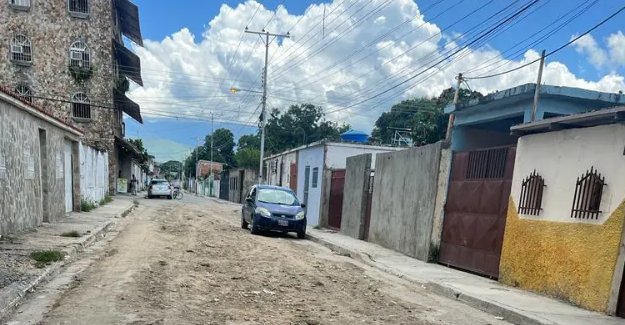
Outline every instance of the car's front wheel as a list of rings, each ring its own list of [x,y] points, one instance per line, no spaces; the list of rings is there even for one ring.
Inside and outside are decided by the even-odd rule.
[[[297,232],[297,237],[300,239],[305,239],[306,237],[306,231],[304,230],[302,231]]]
[[[251,220],[251,234],[256,235],[260,234],[260,230],[256,224],[255,223],[254,217],[252,217]]]
[[[241,216],[241,227],[244,229],[248,229],[248,225],[250,225],[246,221],[243,214]]]

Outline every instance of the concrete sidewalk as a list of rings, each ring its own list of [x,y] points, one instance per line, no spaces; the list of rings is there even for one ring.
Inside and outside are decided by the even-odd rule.
[[[503,317],[506,321],[520,325],[625,325],[625,320],[589,311],[543,296],[503,285],[498,282],[436,264],[425,263],[396,252],[368,242],[354,239],[332,231],[314,229],[309,227],[307,231],[309,239],[320,243],[339,253],[350,256],[366,264],[412,282],[423,287],[427,290],[465,303],[473,307],[498,317]]]
[[[75,259],[77,254],[85,248],[103,237],[105,233],[117,223],[116,219],[124,217],[133,210],[135,196],[116,196],[113,202],[89,212],[81,213],[74,213],[58,222],[50,224],[45,224],[28,232],[3,237],[0,243],[0,320],[24,299],[25,295],[54,275],[65,265]],[[63,261],[50,264],[42,268],[36,268],[30,255],[33,251],[50,250],[60,251],[65,257]],[[61,237],[62,233],[76,231],[82,236],[78,237]]]

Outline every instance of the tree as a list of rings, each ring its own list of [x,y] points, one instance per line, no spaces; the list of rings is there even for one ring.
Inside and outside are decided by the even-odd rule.
[[[258,168],[260,160],[260,150],[256,148],[248,147],[243,148],[239,148],[235,155],[236,162],[238,167],[253,168]]]
[[[349,125],[332,122],[324,119],[325,115],[322,108],[311,104],[302,104],[300,105],[292,105],[286,112],[282,113],[276,108],[272,109],[267,120],[266,129],[266,139],[265,148],[268,153],[275,153],[280,152],[317,141],[325,139],[334,140],[339,140],[341,134],[349,129]]]
[[[247,148],[256,148],[256,149],[260,148],[260,136],[257,134],[254,135],[252,134],[248,135],[244,135],[239,138],[237,146],[237,150],[239,150]]]
[[[140,153],[138,161],[139,159],[139,164],[144,172],[147,172],[149,169],[147,165],[149,160],[154,158],[154,156],[150,155],[145,147],[144,147],[142,139],[128,139],[128,142],[135,146],[138,150]]]
[[[396,131],[399,129],[410,130],[411,137],[415,145],[424,145],[434,143],[445,138],[448,121],[448,117],[444,112],[444,108],[452,103],[455,93],[455,88],[447,88],[438,97],[432,98],[418,98],[402,101],[401,103],[393,105],[389,112],[384,112],[378,119],[372,132],[372,137],[376,143],[387,144],[391,144]],[[459,96],[459,101],[482,97],[481,93],[464,89],[460,89]]]
[[[160,165],[160,169],[162,174],[166,175],[173,174],[178,176],[181,171],[181,162],[173,160],[171,160],[167,162]]]
[[[231,166],[235,166],[236,163],[234,157],[234,149],[235,145],[234,136],[230,130],[223,128],[219,128],[214,131],[212,135],[207,135],[205,139],[204,147],[208,156],[205,160],[210,160],[211,154],[211,138],[215,139],[214,140],[214,146],[212,154],[213,156],[213,161],[218,162],[224,163]]]

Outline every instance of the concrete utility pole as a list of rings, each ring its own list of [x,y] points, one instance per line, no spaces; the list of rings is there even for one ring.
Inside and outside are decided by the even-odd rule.
[[[455,114],[451,113],[449,117],[448,128],[447,126],[446,137],[446,141],[449,142],[451,141],[451,133],[453,126],[455,118]],[[458,73],[460,74],[456,77],[457,81],[457,85],[454,97],[453,103],[454,105],[458,103],[459,97],[460,87],[463,80],[462,73]]]
[[[539,69],[536,86],[535,91],[533,106],[533,108],[531,114],[531,122],[535,121],[539,99],[540,90],[541,86],[543,70],[544,65],[545,61],[545,50],[543,50],[541,55],[541,59]]]
[[[197,197],[198,195],[198,165],[199,161],[198,159],[199,145],[200,137],[196,137],[194,138],[190,138],[196,140],[196,149],[195,147],[196,155],[196,165],[195,184],[195,193]]]
[[[264,146],[265,138],[265,132],[266,118],[265,118],[267,99],[267,86],[268,62],[269,44],[277,37],[281,37],[288,38],[291,36],[288,32],[285,34],[273,34],[268,32],[263,29],[261,32],[255,31],[250,31],[246,26],[245,33],[255,34],[259,35],[263,41],[265,45],[265,63],[263,73],[263,91],[262,100],[261,123],[261,145],[260,152],[259,175],[259,179],[258,184],[262,183],[263,175]],[[266,36],[263,40],[262,36]],[[270,42],[270,36],[272,37]]]
[[[212,163],[213,165],[213,157],[214,137],[214,117],[212,111],[211,113],[211,157],[209,165],[209,196],[213,196],[212,189],[212,182],[213,180],[211,179],[213,174]]]

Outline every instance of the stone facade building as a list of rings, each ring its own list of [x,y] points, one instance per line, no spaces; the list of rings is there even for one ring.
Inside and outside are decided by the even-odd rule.
[[[28,100],[51,111],[55,117],[66,121],[85,130],[84,136],[81,140],[84,144],[109,153],[109,188],[113,194],[119,169],[118,164],[121,155],[133,154],[124,138],[125,129],[123,112],[142,123],[139,106],[128,99],[124,94],[129,88],[129,79],[142,86],[139,58],[124,46],[123,35],[138,45],[142,45],[137,6],[126,0],[10,0],[0,4],[0,21],[4,22],[0,33],[0,84],[8,87]]]

